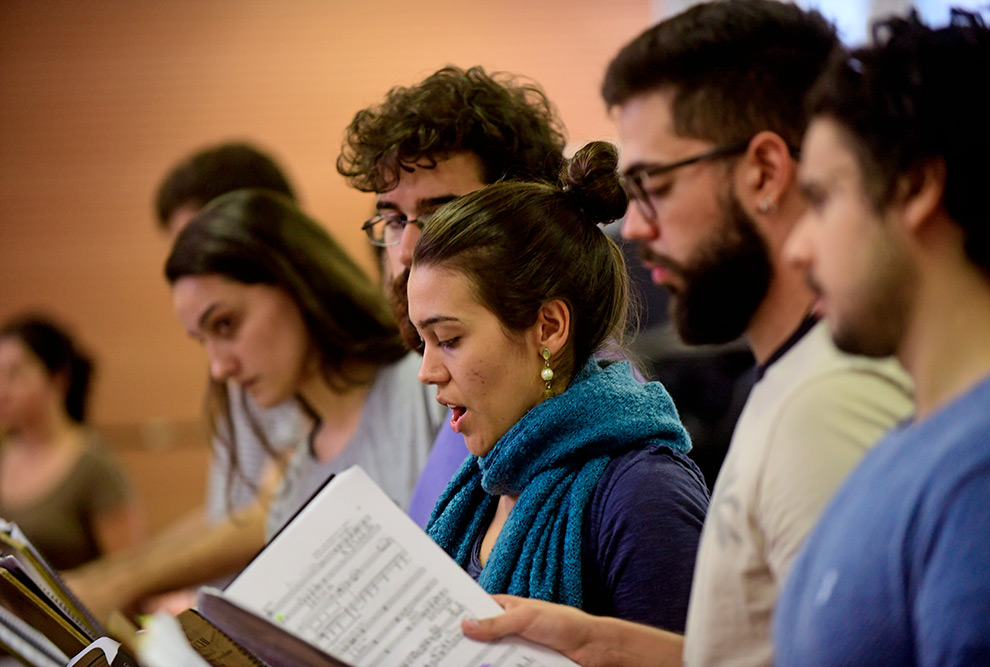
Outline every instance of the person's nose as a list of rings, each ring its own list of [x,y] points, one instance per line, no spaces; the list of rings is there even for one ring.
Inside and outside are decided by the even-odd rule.
[[[410,268],[411,266],[415,245],[421,234],[420,228],[415,221],[411,221],[404,226],[399,246],[399,259],[404,268]]]
[[[624,239],[632,241],[651,241],[657,239],[660,235],[659,226],[656,221],[647,219],[640,207],[635,201],[630,201],[623,221],[621,227],[621,235]]]
[[[806,270],[811,267],[813,260],[812,224],[806,215],[800,218],[790,233],[785,243],[783,252],[785,261],[791,265]]]
[[[208,342],[206,345],[207,354],[209,359],[210,373],[213,379],[219,381],[224,381],[232,377],[235,373],[237,369],[237,364],[235,355],[230,351],[226,345]]]
[[[449,373],[439,357],[439,350],[435,345],[425,344],[423,358],[420,369],[418,373],[418,378],[421,383],[431,385],[439,385],[449,380]]]

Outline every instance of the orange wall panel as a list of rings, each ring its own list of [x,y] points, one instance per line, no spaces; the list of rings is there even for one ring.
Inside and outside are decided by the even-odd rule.
[[[199,415],[206,368],[204,353],[186,338],[172,312],[170,294],[160,274],[167,246],[153,225],[151,200],[163,170],[195,147],[234,137],[254,140],[278,156],[297,185],[305,205],[368,270],[372,268],[371,254],[358,226],[372,208],[372,196],[350,190],[333,169],[343,130],[357,109],[378,101],[390,86],[413,83],[447,63],[523,73],[541,83],[561,111],[573,145],[613,133],[597,92],[606,64],[620,46],[648,25],[652,13],[648,0],[529,0],[439,2],[291,0],[118,2],[102,0],[0,2],[0,319],[26,307],[46,307],[73,325],[101,363],[92,414],[97,423],[137,423],[159,419],[193,420]]]

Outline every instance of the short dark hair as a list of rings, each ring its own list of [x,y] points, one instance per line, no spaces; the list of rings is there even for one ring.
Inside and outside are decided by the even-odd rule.
[[[431,75],[416,86],[391,88],[382,104],[358,111],[347,129],[336,165],[338,170],[358,191],[385,192],[396,186],[402,169],[409,165],[431,165],[457,152],[468,151],[478,156],[483,167],[483,182],[492,183],[503,178],[526,180],[553,180],[562,164],[565,141],[561,123],[554,108],[540,88],[505,73],[488,74],[481,66],[465,70],[450,65]]]
[[[808,98],[809,114],[834,119],[843,129],[859,162],[873,206],[880,211],[896,199],[899,178],[932,161],[944,162],[946,175],[943,203],[950,217],[964,230],[966,253],[975,264],[990,273],[990,225],[986,220],[986,186],[990,179],[990,90],[973,77],[973,73],[990,72],[990,32],[979,15],[953,8],[949,25],[939,28],[928,28],[913,11],[907,18],[894,18],[873,25],[874,44],[848,53],[838,52]]]
[[[561,173],[561,185],[527,182],[498,182],[447,204],[426,223],[414,252],[413,267],[424,265],[451,267],[467,276],[479,301],[499,319],[504,329],[513,333],[535,324],[542,303],[560,298],[571,308],[572,322],[569,354],[561,358],[560,370],[568,377],[609,340],[622,337],[628,309],[628,282],[621,250],[599,227],[624,215],[627,200],[616,175],[617,155],[615,147],[605,142],[593,142],[577,152]]]
[[[92,359],[79,348],[66,329],[47,316],[33,313],[14,317],[0,328],[0,339],[8,338],[17,340],[41,362],[50,376],[61,375],[65,378],[66,391],[64,399],[64,408],[68,417],[76,423],[85,423],[93,368]]]
[[[176,210],[187,204],[202,207],[218,196],[235,190],[247,188],[263,188],[280,193],[294,200],[295,194],[285,174],[273,158],[253,145],[242,142],[227,142],[203,148],[188,156],[171,168],[158,189],[155,204],[158,223],[161,228],[167,228],[169,220]]]
[[[747,140],[764,129],[775,132],[793,147],[799,145],[807,123],[801,103],[825,64],[831,51],[839,43],[834,27],[816,11],[806,11],[792,4],[767,0],[720,0],[699,4],[648,29],[623,48],[608,67],[602,87],[602,96],[609,107],[623,104],[632,97],[660,89],[673,90],[673,117],[677,134],[722,143]]]

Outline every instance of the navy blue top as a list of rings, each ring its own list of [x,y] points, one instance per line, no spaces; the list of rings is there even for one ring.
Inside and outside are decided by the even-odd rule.
[[[606,467],[593,493],[584,527],[583,562],[584,610],[593,614],[611,616],[683,633],[700,531],[709,503],[708,493],[700,471],[687,456],[661,446],[655,452],[636,450],[617,457]],[[467,571],[477,581],[482,569],[479,557],[481,538],[476,541]]]

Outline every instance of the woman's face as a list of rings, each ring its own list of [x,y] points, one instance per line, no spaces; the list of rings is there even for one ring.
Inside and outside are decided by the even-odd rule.
[[[57,384],[44,365],[19,338],[15,337],[0,338],[0,431],[14,431],[43,418],[48,407],[54,399],[61,400]]]
[[[204,345],[209,359],[211,376],[217,381],[232,381],[242,386],[259,407],[270,407],[285,401],[302,390],[305,383],[319,374],[310,339],[299,310],[289,296],[281,288],[260,284],[245,284],[217,275],[180,277],[173,285],[173,300],[176,313],[189,335]]]
[[[422,383],[437,385],[437,401],[452,408],[451,428],[463,434],[468,451],[477,456],[486,455],[501,437],[529,410],[542,400],[544,384],[539,377],[543,366],[537,326],[508,336],[497,317],[477,300],[466,277],[461,273],[427,265],[412,268],[408,284],[409,314],[425,344],[419,379]]]

